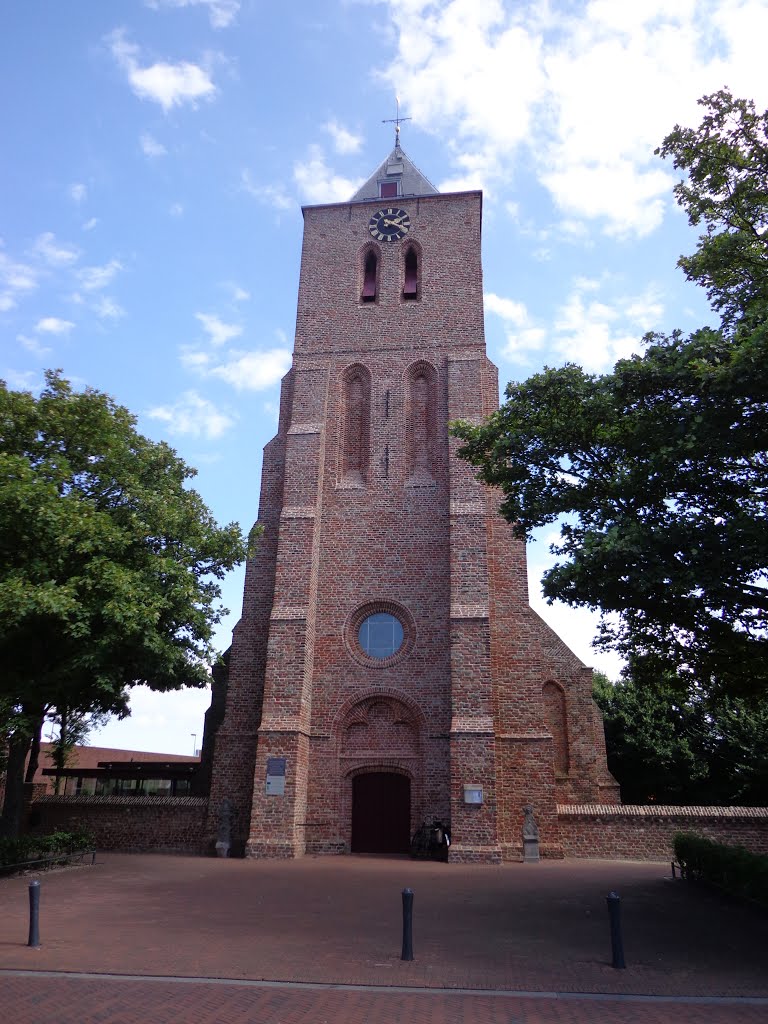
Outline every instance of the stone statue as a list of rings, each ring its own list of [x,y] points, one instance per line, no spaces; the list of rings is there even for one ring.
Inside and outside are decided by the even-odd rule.
[[[232,802],[227,796],[222,801],[219,810],[219,818],[216,847],[217,856],[222,857],[228,857],[231,844],[231,835],[233,812],[234,810]]]
[[[523,832],[523,838],[534,839],[538,840],[539,836],[539,831],[533,813],[533,806],[530,804],[526,804],[523,809],[524,813]]]
[[[523,839],[523,855],[524,862],[538,862],[540,858],[539,851],[539,830],[534,817],[532,804],[526,804],[523,809],[524,813],[524,818],[522,831]]]

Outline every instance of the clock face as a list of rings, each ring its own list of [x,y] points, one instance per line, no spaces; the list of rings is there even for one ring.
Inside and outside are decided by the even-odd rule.
[[[376,212],[369,220],[369,230],[373,237],[379,241],[386,241],[390,242],[398,240],[404,237],[410,229],[410,220],[407,212],[399,208],[387,208]]]

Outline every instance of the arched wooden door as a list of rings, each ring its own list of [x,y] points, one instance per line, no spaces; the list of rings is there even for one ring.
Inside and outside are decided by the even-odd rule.
[[[410,852],[410,779],[405,775],[389,772],[365,772],[354,777],[352,781],[352,826],[351,851],[357,853],[401,854]]]

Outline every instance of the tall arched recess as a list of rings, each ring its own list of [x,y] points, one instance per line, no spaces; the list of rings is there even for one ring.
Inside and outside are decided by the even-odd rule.
[[[569,744],[567,722],[567,705],[565,692],[556,682],[548,681],[543,685],[542,692],[546,720],[553,737],[553,752],[555,776],[566,776],[569,771]]]
[[[368,481],[370,456],[370,423],[371,379],[369,370],[362,364],[353,364],[344,371],[341,382],[341,406],[339,478],[342,485],[353,486],[364,486]]]
[[[406,372],[406,454],[407,462],[406,483],[414,485],[431,483],[434,479],[436,444],[437,412],[437,391],[438,377],[436,368],[428,361],[420,361],[411,365]]]

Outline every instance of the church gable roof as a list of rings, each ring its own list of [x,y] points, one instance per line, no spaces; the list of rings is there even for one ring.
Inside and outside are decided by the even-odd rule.
[[[382,182],[399,182],[398,196],[414,196],[435,195],[439,192],[413,163],[400,146],[396,146],[385,160],[351,198],[351,202],[382,198],[382,191],[380,187]]]

